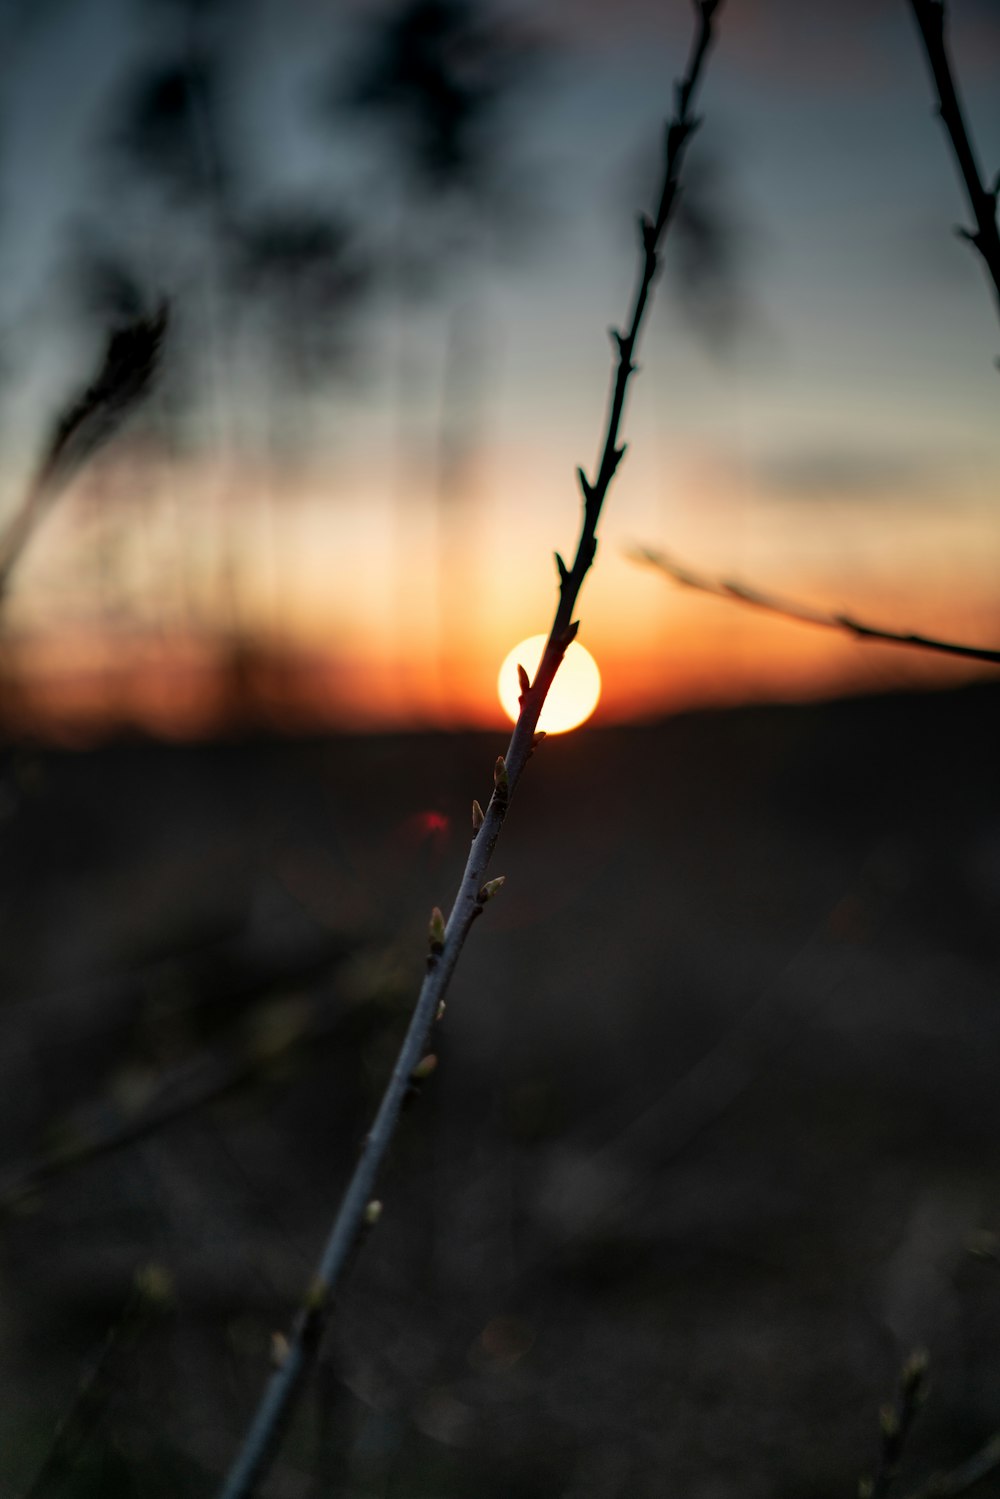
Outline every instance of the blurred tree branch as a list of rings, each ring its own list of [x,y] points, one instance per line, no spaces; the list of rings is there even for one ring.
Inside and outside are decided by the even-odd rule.
[[[857,638],[884,642],[1000,665],[1000,650],[971,646],[921,634],[896,632],[876,627],[850,615],[829,613],[771,595],[756,588],[698,573],[672,559],[668,554],[647,547],[636,547],[628,554],[634,561],[654,567],[680,585],[729,601],[747,605],[788,619],[850,634]]]
[[[676,202],[680,171],[687,143],[699,120],[691,113],[703,66],[713,40],[713,20],[722,0],[693,0],[697,24],[685,75],[676,85],[675,112],[666,132],[665,161],[656,217],[640,217],[640,267],[627,331],[613,330],[612,338],[617,357],[598,472],[593,483],[578,469],[583,502],[581,529],[573,564],[568,568],[558,553],[559,599],[543,656],[533,683],[522,670],[521,710],[506,753],[495,762],[493,791],[485,811],[473,802],[473,844],[448,921],[436,907],[430,921],[427,972],[390,1079],[335,1218],[316,1271],[303,1300],[281,1360],[266,1389],[242,1447],[221,1490],[222,1499],[246,1499],[269,1468],[305,1375],[317,1355],[336,1291],[366,1228],[376,1224],[382,1208],[372,1197],[408,1091],[431,1075],[437,1059],[427,1051],[434,1025],[441,1020],[447,988],[472,925],[503,884],[502,878],[485,879],[513,794],[538,741],[537,724],[545,698],[579,623],[572,618],[579,593],[596,554],[596,530],[604,502],[624,452],[619,433],[639,335],[660,261],[659,248]]]
[[[143,1336],[156,1319],[171,1311],[173,1306],[173,1286],[168,1272],[158,1264],[148,1264],[136,1270],[129,1295],[119,1316],[109,1329],[81,1378],[72,1402],[57,1426],[50,1450],[22,1499],[39,1499],[73,1473],[80,1456],[104,1418],[116,1388],[115,1365],[136,1352]]]
[[[168,316],[167,304],[163,302],[155,312],[139,316],[110,333],[100,367],[92,380],[58,417],[36,474],[21,505],[0,535],[0,602],[8,590],[12,573],[37,525],[78,470],[97,449],[111,439],[129,415],[148,393],[161,361]]]

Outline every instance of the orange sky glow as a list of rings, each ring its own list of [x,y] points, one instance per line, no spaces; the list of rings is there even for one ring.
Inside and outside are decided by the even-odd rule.
[[[13,730],[81,742],[127,726],[166,737],[199,737],[250,722],[279,731],[498,728],[507,724],[495,694],[498,665],[515,642],[546,629],[556,597],[552,547],[570,550],[579,505],[570,482],[520,493],[515,525],[506,524],[503,495],[484,485],[451,557],[436,535],[428,494],[400,518],[385,495],[358,498],[359,473],[336,474],[327,498],[316,472],[279,475],[246,470],[236,485],[240,522],[218,500],[219,473],[211,467],[143,477],[152,494],[138,516],[120,463],[102,463],[36,536],[11,599],[2,664],[5,720]],[[719,575],[741,578],[820,607],[853,611],[889,628],[916,628],[987,644],[1000,637],[992,521],[973,492],[947,512],[919,507],[902,529],[897,514],[851,505],[816,512],[747,503],[725,474],[690,460],[699,492],[664,483],[654,459],[636,460],[609,501],[599,556],[581,597],[581,639],[598,661],[604,688],[593,722],[612,725],[704,705],[960,684],[978,669],[775,619],[685,590],[627,558],[629,543],[665,532],[657,511],[668,510],[677,555]],[[180,482],[190,518],[181,530],[171,500]]]
[[[180,189],[168,161],[191,163],[183,119],[129,165],[110,150],[148,38],[110,7],[89,3],[22,26],[0,165],[6,254],[0,530],[14,518],[65,413],[92,382],[112,322],[111,289],[171,310],[156,377],[121,429],[80,465],[21,555],[4,600],[0,642],[0,731],[85,743],[122,729],[185,738],[258,728],[276,732],[508,729],[495,689],[499,664],[517,642],[548,630],[556,602],[555,550],[571,558],[580,516],[576,464],[592,474],[604,432],[613,328],[627,313],[636,271],[635,215],[655,190],[670,83],[688,48],[690,9],[636,1],[538,8],[554,56],[483,137],[490,169],[455,193],[427,192],[411,157],[414,136],[360,113],[321,121],[305,86],[318,57],[349,70],[348,20],[327,7],[296,7],[301,31],[278,8],[216,37],[233,91],[213,125],[222,173]],[[703,706],[945,686],[997,671],[783,621],[681,588],[628,558],[637,545],[666,552],[693,570],[886,628],[1000,645],[1000,464],[994,300],[973,252],[951,233],[969,214],[906,8],[858,3],[843,7],[746,5],[726,19],[704,83],[704,108],[639,347],[620,434],[628,448],[600,519],[598,556],[579,599],[580,635],[604,679],[595,728]],[[1000,161],[1000,94],[986,61],[992,36],[983,3],[955,8],[953,46],[983,162]],[[300,257],[311,244],[326,247],[308,275]]]

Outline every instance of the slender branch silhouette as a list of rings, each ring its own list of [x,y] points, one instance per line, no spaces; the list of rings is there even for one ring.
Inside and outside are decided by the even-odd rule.
[[[36,474],[21,505],[0,534],[0,603],[9,588],[10,578],[36,526],[83,463],[119,429],[125,419],[147,394],[160,362],[168,312],[165,302],[152,315],[139,317],[111,332],[97,375],[59,417]]]
[[[747,605],[784,618],[850,634],[857,638],[890,643],[1000,666],[1000,650],[971,646],[921,634],[891,631],[874,626],[849,615],[828,613],[809,606],[782,599],[752,587],[723,579],[715,579],[692,570],[659,551],[643,547],[632,549],[628,555],[635,561],[654,567],[681,585],[728,601]]]
[[[880,1413],[880,1450],[873,1474],[868,1478],[862,1479],[859,1485],[859,1499],[884,1499],[896,1476],[910,1429],[917,1414],[926,1397],[928,1385],[927,1377],[929,1360],[923,1349],[912,1352],[900,1372],[898,1388],[894,1399],[882,1407]]]
[[[677,200],[679,175],[687,144],[698,123],[691,109],[713,37],[713,21],[722,0],[693,0],[697,23],[685,74],[676,84],[675,111],[666,131],[665,162],[656,215],[640,217],[640,263],[627,332],[611,330],[616,356],[604,439],[595,482],[578,469],[584,509],[574,561],[570,567],[556,554],[560,594],[544,652],[533,683],[521,670],[521,709],[505,755],[495,762],[493,791],[485,811],[474,801],[472,848],[448,919],[435,907],[430,921],[427,971],[388,1085],[339,1207],[314,1276],[241,1449],[220,1492],[222,1499],[246,1499],[269,1468],[304,1376],[317,1354],[335,1293],[367,1227],[375,1225],[382,1208],[373,1195],[407,1092],[432,1074],[437,1059],[427,1050],[435,1023],[442,1018],[445,993],[473,923],[503,884],[503,878],[485,879],[512,797],[540,736],[535,732],[544,701],[565,653],[579,627],[572,615],[583,583],[596,555],[596,531],[603,504],[624,453],[619,434],[638,338],[659,265],[659,247]]]
[[[993,282],[999,318],[1000,314],[1000,230],[997,219],[999,173],[991,191],[984,186],[974,149],[964,117],[948,52],[946,38],[946,8],[944,0],[911,0],[911,5],[924,45],[938,96],[937,111],[948,133],[976,225],[974,230],[959,229],[959,234],[970,242],[979,253]]]

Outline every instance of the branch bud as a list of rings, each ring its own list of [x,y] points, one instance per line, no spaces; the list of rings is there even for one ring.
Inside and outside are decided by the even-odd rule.
[[[900,1435],[900,1421],[896,1409],[891,1404],[886,1404],[881,1407],[879,1415],[879,1421],[881,1432],[887,1440],[892,1441]]]
[[[564,588],[569,577],[569,570],[560,554],[556,551],[555,556],[560,585],[560,589]]]
[[[566,647],[574,641],[578,633],[580,622],[577,620],[572,622],[565,632],[563,638],[563,643]]]
[[[304,1309],[307,1313],[316,1314],[322,1311],[326,1307],[329,1297],[329,1288],[323,1279],[317,1277],[309,1286],[303,1303]]]
[[[929,1355],[926,1349],[919,1348],[912,1351],[901,1370],[901,1385],[905,1396],[916,1402],[922,1401],[926,1393],[929,1364]]]
[[[532,749],[537,748],[546,737],[546,731],[537,731],[533,734],[532,743]]]
[[[509,779],[505,760],[503,756],[498,756],[494,771],[494,778],[496,793],[501,799],[506,799],[509,789]]]
[[[414,1068],[410,1075],[412,1081],[418,1083],[423,1081],[430,1077],[436,1069],[438,1064],[438,1059],[435,1053],[427,1053]]]
[[[487,881],[479,891],[478,902],[484,905],[496,895],[505,883],[506,876],[500,876]]]
[[[431,915],[428,933],[430,950],[433,955],[439,954],[443,949],[445,938],[445,923],[443,913],[439,907],[434,907]]]
[[[270,1356],[272,1367],[276,1369],[281,1369],[287,1360],[290,1350],[289,1340],[283,1332],[276,1331],[271,1334]]]
[[[383,1209],[383,1203],[378,1199],[371,1199],[366,1206],[363,1217],[365,1225],[370,1228],[375,1226],[380,1219]]]
[[[473,799],[472,806],[472,824],[473,832],[477,833],[482,826],[485,819],[485,815],[481,805],[477,799]]]
[[[172,1303],[174,1295],[174,1283],[169,1271],[159,1264],[150,1263],[136,1271],[133,1283],[137,1294],[147,1306],[160,1309],[166,1308]]]
[[[529,691],[531,686],[530,679],[526,671],[521,664],[518,664],[517,669],[519,685],[519,702],[523,702],[523,700]]]
[[[585,474],[582,467],[578,467],[577,472],[578,479],[584,498],[586,505],[591,505],[595,497],[595,489],[590,483]]]

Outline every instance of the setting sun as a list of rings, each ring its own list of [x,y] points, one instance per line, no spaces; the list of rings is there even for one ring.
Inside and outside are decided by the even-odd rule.
[[[601,695],[601,676],[595,660],[585,648],[576,641],[569,646],[543,707],[538,727],[547,733],[561,733],[576,728],[588,719],[596,707]],[[519,711],[519,686],[517,668],[520,663],[532,679],[540,663],[547,636],[537,635],[524,640],[509,653],[501,666],[498,678],[498,693],[502,706],[512,721],[516,721]]]

